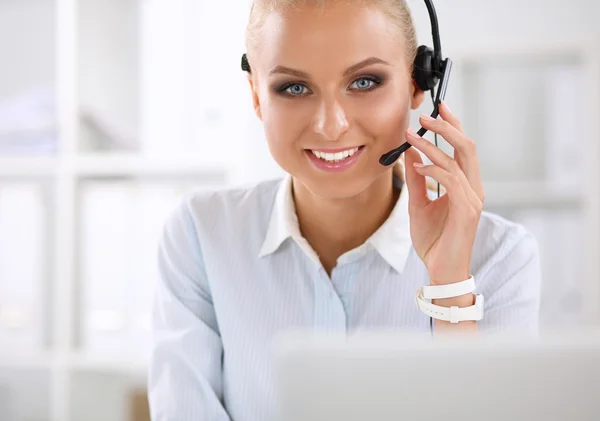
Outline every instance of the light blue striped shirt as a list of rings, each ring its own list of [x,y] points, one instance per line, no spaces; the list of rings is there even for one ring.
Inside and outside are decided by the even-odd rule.
[[[375,234],[361,246],[341,256],[329,279],[315,253],[299,232],[291,190],[291,177],[270,181],[248,187],[209,192],[196,192],[187,196],[166,223],[159,250],[160,281],[155,296],[153,323],[154,343],[149,372],[148,388],[152,419],[156,421],[263,421],[271,418],[275,410],[274,369],[270,346],[273,339],[284,330],[297,328],[352,332],[367,329],[392,329],[429,332],[429,318],[417,309],[414,297],[417,287],[429,283],[426,268],[411,246],[408,213],[408,190],[403,188],[391,215]],[[481,217],[472,257],[472,271],[477,283],[477,292],[485,295],[485,313],[479,329],[490,331],[537,328],[541,275],[537,244],[533,236],[521,226],[484,211]]]

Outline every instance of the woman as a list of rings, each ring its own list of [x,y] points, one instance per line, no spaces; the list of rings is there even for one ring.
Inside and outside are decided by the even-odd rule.
[[[410,76],[417,46],[411,16],[404,0],[376,0],[356,2],[327,1],[255,0],[247,32],[247,52],[252,71],[248,78],[256,114],[263,122],[268,145],[275,160],[289,174],[285,179],[262,182],[253,187],[189,195],[166,224],[159,255],[161,278],[156,297],[154,326],[155,340],[149,379],[149,397],[154,421],[223,420],[262,420],[270,418],[275,404],[270,342],[280,331],[296,328],[348,332],[364,329],[393,328],[428,332],[431,318],[415,305],[415,291],[422,286],[455,285],[475,276],[478,294],[486,296],[484,318],[453,323],[435,319],[434,333],[483,330],[536,329],[539,300],[540,272],[536,240],[520,226],[481,210],[484,197],[475,147],[447,106],[441,106],[439,120],[420,119],[422,126],[444,137],[455,149],[454,159],[408,129],[410,111],[419,107],[424,97]],[[407,140],[414,146],[405,153],[405,171],[383,166],[378,157]],[[438,306],[466,308],[474,305],[474,292],[432,301]],[[425,175],[439,181],[448,193],[433,202],[428,194]],[[419,151],[435,164],[423,166]]]

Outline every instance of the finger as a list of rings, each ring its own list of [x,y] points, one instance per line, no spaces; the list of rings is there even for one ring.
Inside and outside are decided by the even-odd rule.
[[[407,132],[407,141],[416,148],[424,153],[435,165],[439,166],[447,171],[457,175],[474,190],[480,201],[483,201],[483,189],[480,175],[478,169],[474,176],[472,173],[472,181],[468,178],[461,167],[456,160],[450,157],[440,149],[427,140],[419,136],[413,130],[409,128]]]
[[[447,101],[442,101],[440,107],[438,108],[440,117],[445,121],[449,122],[451,125],[464,134],[464,130],[460,121],[451,111],[449,107],[446,102]]]
[[[481,198],[483,197],[483,190],[477,153],[476,145],[474,141],[465,135],[464,131],[460,122],[457,117],[452,114],[445,102],[439,108],[441,119],[431,119],[427,114],[421,115],[420,122],[423,127],[433,132],[441,135],[454,149],[454,157],[459,166],[465,174],[471,185]]]
[[[477,193],[470,184],[465,175],[459,167],[457,171],[453,171],[443,170],[445,171],[454,176],[455,176],[462,186],[463,189],[467,198],[473,207],[478,209],[482,207],[483,199],[479,197]],[[436,147],[425,140],[426,143],[430,146]],[[413,145],[414,148],[418,149],[417,145]],[[443,185],[440,180],[436,180],[438,181]],[[458,164],[454,163],[454,167]],[[411,143],[413,142],[411,139]]]
[[[449,172],[455,173],[463,171],[458,165],[454,159],[447,155],[447,154],[427,140],[421,137],[410,128],[407,131],[407,135],[406,140],[412,145],[427,156],[431,161],[431,162]]]
[[[462,210],[471,210],[472,208],[471,202],[468,197],[458,176],[436,165],[424,165],[416,163],[415,171],[422,176],[427,176],[432,178],[441,184],[446,190],[448,199],[452,205]]]
[[[484,192],[478,160],[476,143],[469,138],[465,136],[467,142],[467,148],[473,149],[470,153],[471,159],[464,163],[463,153],[460,153],[456,148],[453,155],[465,173],[466,177],[482,202],[484,199]],[[464,130],[460,121],[452,112],[446,102],[442,101],[441,107],[439,107],[440,116],[446,121],[448,122],[460,132],[465,135]],[[466,155],[470,155],[468,151]]]
[[[409,193],[409,206],[411,205],[419,207],[423,207],[430,203],[430,200],[427,193],[426,180],[425,176],[418,174],[413,164],[415,163],[422,164],[422,160],[418,151],[413,148],[410,148],[405,151],[405,163],[406,181]]]
[[[426,114],[422,114],[420,118],[421,125],[426,129],[442,136],[454,149],[456,156],[464,166],[460,166],[466,173],[474,168],[477,158],[475,142],[468,138],[463,131],[444,119],[434,119]],[[448,117],[444,107],[440,107],[440,118],[444,116]]]
[[[456,117],[452,115],[447,107],[441,106],[439,108],[439,118],[435,119],[428,115],[429,114],[422,113],[420,117],[420,122],[423,127],[444,137],[453,147],[457,151],[465,153],[471,152],[475,145],[473,141],[466,136],[463,130],[460,122]]]

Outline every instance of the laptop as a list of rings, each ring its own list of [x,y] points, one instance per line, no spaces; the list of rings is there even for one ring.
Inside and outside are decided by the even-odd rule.
[[[289,333],[278,341],[276,356],[276,366],[278,391],[277,421],[344,421],[385,420],[463,421],[527,420],[563,421],[600,420],[600,330],[544,333],[537,337],[498,335],[441,338],[385,332],[360,334],[347,337],[303,332]]]

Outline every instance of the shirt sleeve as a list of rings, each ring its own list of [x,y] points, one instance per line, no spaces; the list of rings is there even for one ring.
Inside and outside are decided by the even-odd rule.
[[[230,421],[229,417],[222,404],[222,364],[223,348],[208,284],[202,253],[194,222],[188,207],[189,201],[184,200],[166,222],[159,245],[158,256],[159,281],[154,296],[152,324],[153,342],[148,375],[148,395],[152,421]]]
[[[478,292],[484,295],[485,300],[483,320],[479,322],[482,332],[515,331],[536,334],[539,326],[539,313],[541,289],[541,268],[538,244],[533,234],[522,228],[515,231],[502,246],[493,263],[480,275],[479,279],[484,280],[482,289]]]

